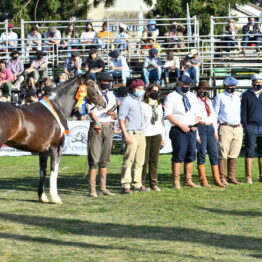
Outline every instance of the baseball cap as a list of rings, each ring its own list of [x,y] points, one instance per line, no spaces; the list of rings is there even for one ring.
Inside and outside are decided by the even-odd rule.
[[[237,86],[239,84],[238,80],[233,77],[226,77],[223,82],[224,85],[227,86]]]

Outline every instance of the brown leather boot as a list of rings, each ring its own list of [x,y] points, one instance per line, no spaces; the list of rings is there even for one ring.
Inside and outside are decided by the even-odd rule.
[[[214,184],[220,187],[224,187],[226,186],[222,184],[220,180],[219,169],[218,170],[218,165],[212,165],[211,168],[212,168],[212,172],[213,176]]]
[[[173,162],[172,163],[173,180],[173,188],[178,190],[181,189],[180,180],[180,179],[181,163]]]
[[[193,164],[193,162],[189,162],[191,163],[185,163],[184,166],[184,171],[185,175],[184,186],[188,186],[194,188],[199,188],[202,186],[194,184],[192,180]]]
[[[226,160],[224,159],[219,159],[219,163],[218,167],[219,167],[220,180],[223,185],[227,186],[228,184],[227,180],[226,179],[226,171],[225,173],[226,167]]]
[[[199,165],[198,164],[198,169],[199,175],[201,186],[205,187],[209,187],[209,188],[211,187],[208,183],[207,181],[205,169],[205,165],[203,164]]]
[[[259,181],[262,182],[262,157],[258,157],[258,161],[259,171]]]
[[[245,160],[245,164],[246,180],[247,184],[253,184],[252,177],[252,163],[253,159],[251,158],[247,158],[246,156]]]
[[[89,196],[92,197],[97,197],[96,186],[96,178],[97,170],[95,169],[90,169],[89,172]]]
[[[99,189],[98,193],[101,195],[107,195],[112,196],[116,194],[110,192],[106,187],[106,182],[107,172],[107,168],[101,168],[99,169],[100,175],[100,182]]]
[[[229,182],[230,182],[234,184],[241,184],[236,178],[236,159],[234,158],[228,158],[228,174]]]

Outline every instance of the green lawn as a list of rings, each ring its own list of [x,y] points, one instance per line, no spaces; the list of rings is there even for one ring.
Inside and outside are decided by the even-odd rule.
[[[163,191],[157,192],[137,193],[130,195],[120,195],[120,171],[122,156],[114,154],[109,172],[109,185],[116,195],[112,197],[99,197],[95,199],[87,197],[87,180],[83,176],[87,158],[76,156],[62,156],[60,175],[58,182],[60,195],[64,205],[44,204],[38,202],[36,191],[38,183],[38,160],[37,156],[21,157],[1,157],[0,166],[1,173],[0,178],[0,261],[89,261],[93,262],[110,261],[216,261],[262,261],[262,183],[256,182],[252,185],[242,184],[237,186],[231,185],[224,190],[217,187],[196,189],[184,188],[179,191],[173,190],[171,185],[170,156],[166,155],[160,157],[160,186]],[[240,158],[238,162],[238,179],[244,181],[244,159]],[[254,180],[258,181],[257,166],[254,162]],[[196,170],[193,181],[198,182]],[[211,183],[210,167],[207,171]]]

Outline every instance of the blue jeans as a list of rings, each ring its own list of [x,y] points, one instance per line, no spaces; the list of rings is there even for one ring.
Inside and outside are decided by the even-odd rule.
[[[162,71],[161,67],[157,67],[159,68],[143,68],[143,74],[145,82],[145,84],[149,84],[150,83],[150,79],[151,79],[155,80],[157,84],[160,84],[161,80]]]
[[[194,82],[195,83],[199,83],[200,75],[200,68],[197,66],[191,66],[190,68],[185,70],[184,73],[186,75],[190,77]]]
[[[247,46],[249,42],[250,43],[255,43],[257,47],[258,46],[260,45],[259,40],[260,42],[260,37],[257,35],[246,35],[244,36],[243,37],[242,42],[242,46]],[[255,41],[257,42],[252,42]]]
[[[190,163],[195,161],[196,159],[196,149],[197,145],[196,138],[196,131],[192,132],[191,131],[187,133],[183,132],[180,128],[175,126],[176,127],[171,127],[170,131],[169,136],[171,140],[173,150],[172,155],[172,162],[181,163],[181,162]]]
[[[209,158],[211,166],[212,165],[217,165],[218,163],[218,145],[215,139],[215,134],[213,125],[200,125],[199,123],[198,128],[199,134],[201,141],[202,142],[197,145],[197,161],[198,165],[201,165],[205,163],[206,157],[206,153],[208,153]]]
[[[225,37],[221,40],[225,41],[227,41],[221,44],[226,46],[228,47],[224,49],[228,52],[230,52],[231,47],[233,47],[237,44],[236,43],[231,37]]]
[[[122,83],[125,84],[126,84],[127,78],[128,77],[130,77],[130,73],[129,69],[125,69],[121,70],[109,70],[108,73],[112,75],[114,77],[121,77]]]
[[[257,149],[258,157],[262,157],[262,125],[247,125],[245,129],[245,138],[246,146],[245,144],[246,150],[246,157],[251,158],[253,158],[255,154],[255,148],[257,144]]]

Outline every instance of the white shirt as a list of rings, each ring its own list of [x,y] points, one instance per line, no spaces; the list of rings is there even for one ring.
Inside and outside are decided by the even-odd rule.
[[[90,32],[83,31],[80,37],[80,41],[82,42],[89,41],[92,43],[96,42],[97,32],[95,31],[88,31]]]
[[[108,103],[105,109],[99,110],[96,108],[95,107],[92,111],[96,116],[98,118],[99,122],[114,122],[115,120],[110,116],[106,113],[115,105],[116,105],[116,98],[113,92],[112,91],[108,91],[107,93],[108,99]],[[92,105],[88,105],[88,108],[90,109],[94,106]],[[106,101],[105,97],[103,97],[105,101]]]
[[[178,121],[187,126],[194,125],[196,124],[196,117],[200,115],[199,110],[199,103],[197,98],[196,95],[190,92],[187,92],[186,96],[187,96],[191,105],[191,109],[190,110],[186,112],[182,98],[184,97],[175,91],[173,91],[166,97],[164,105],[165,111],[165,116],[173,115]],[[170,125],[174,126],[172,123]]]
[[[34,35],[31,31],[29,34],[28,32],[27,39],[28,37],[27,44],[28,46],[33,47],[37,47],[38,50],[41,50],[41,43],[42,37],[40,33],[38,31],[36,35]],[[34,40],[39,41],[41,42],[38,44],[33,43],[33,41],[36,41]]]
[[[216,112],[214,110],[212,103],[210,99],[207,99],[207,103],[209,106],[211,112],[209,117],[207,114],[207,112],[205,107],[205,103],[198,97],[199,106],[199,115],[201,118],[201,122],[209,123],[213,125],[216,134],[217,132],[218,126],[217,121],[218,121]]]
[[[180,67],[180,62],[179,57],[175,56],[173,60],[170,60],[166,59],[165,61],[164,68],[173,67],[175,67],[179,69]]]
[[[18,37],[17,33],[13,32],[7,32],[9,33],[4,32],[1,34],[0,41],[1,42],[5,42],[2,45],[2,47],[8,47],[6,46],[15,48],[17,47],[17,43]],[[8,41],[8,45],[7,43]]]
[[[128,65],[127,64],[126,60],[123,56],[119,56],[118,60],[112,59],[110,63],[110,66],[115,67],[124,67],[124,69],[129,69]]]
[[[239,95],[235,93],[231,94],[227,93],[229,92],[224,91],[224,92],[217,95],[214,100],[214,109],[218,117],[219,123],[226,123],[234,125],[236,125],[240,124],[240,117],[241,101]]]
[[[162,105],[158,105],[156,111],[158,114],[158,119],[153,126],[152,122],[151,124],[152,112],[152,106],[147,103],[142,102],[144,103],[142,103],[144,110],[144,127],[143,129],[145,136],[154,136],[160,134],[161,134],[163,141],[165,138],[165,130],[163,122],[163,110]]]

